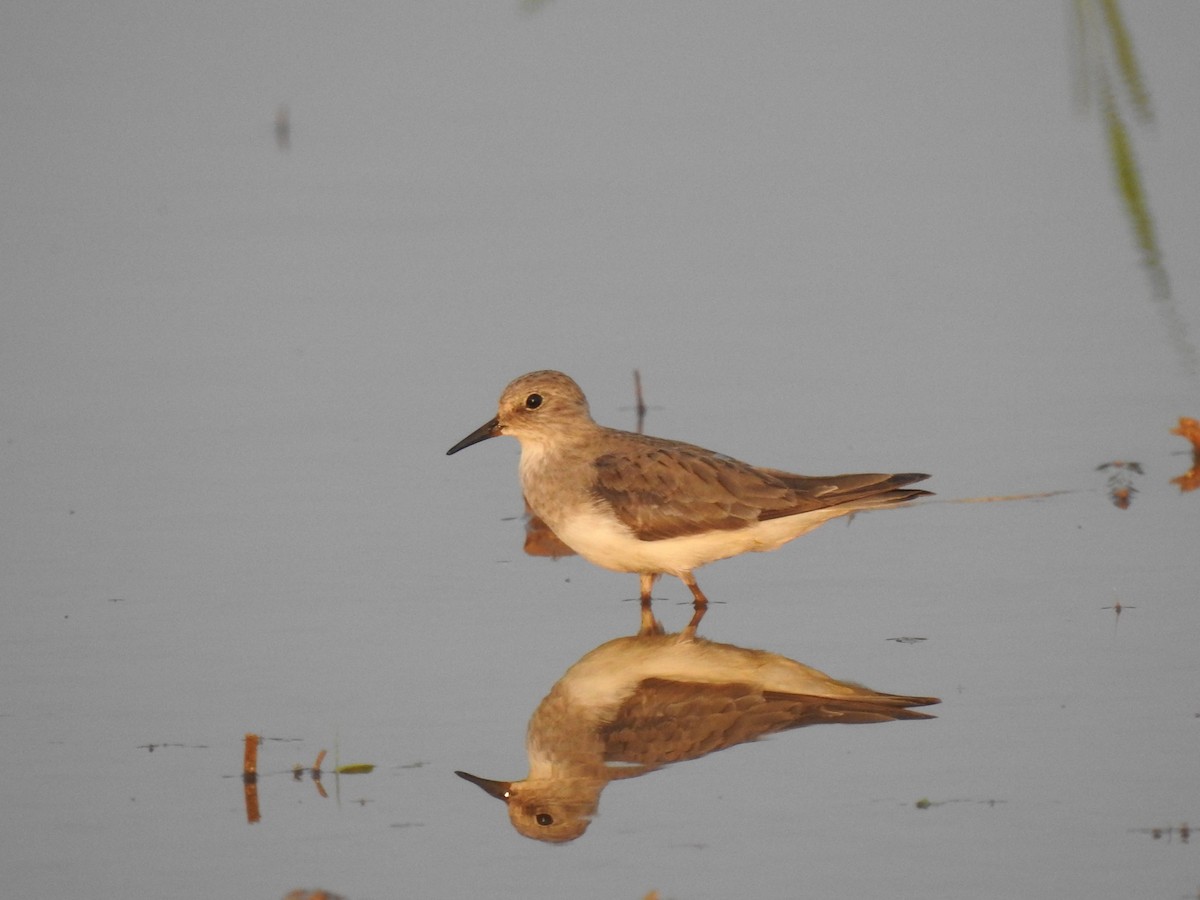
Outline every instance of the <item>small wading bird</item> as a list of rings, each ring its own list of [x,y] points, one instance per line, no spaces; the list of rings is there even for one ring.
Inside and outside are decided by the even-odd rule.
[[[654,619],[650,611],[652,584],[664,573],[679,577],[694,597],[694,616],[680,638],[692,638],[709,602],[691,573],[702,565],[746,552],[772,550],[831,519],[858,511],[893,506],[930,493],[905,486],[929,477],[924,474],[857,474],[806,476],[755,466],[693,445],[604,427],[592,420],[584,393],[572,379],[560,372],[547,370],[529,373],[510,382],[501,395],[496,416],[449,449],[448,455],[489,438],[509,434],[521,442],[520,479],[527,504],[566,545],[598,567],[639,574],[643,629]]]
[[[524,836],[550,842],[567,842],[582,835],[595,815],[602,790],[610,781],[640,776],[668,764],[692,759],[781,731],[817,724],[860,724],[933,717],[908,707],[937,704],[937,698],[882,694],[853,683],[840,681],[781,655],[695,638],[686,641],[645,628],[639,635],[612,640],[591,651],[570,667],[539,705],[529,722],[526,743],[530,774],[521,781],[495,781],[460,771],[455,773],[505,802],[512,825]]]

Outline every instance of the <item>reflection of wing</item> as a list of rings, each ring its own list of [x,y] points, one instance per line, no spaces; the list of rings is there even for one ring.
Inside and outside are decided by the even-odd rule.
[[[549,557],[555,559],[566,556],[575,555],[575,551],[563,543],[542,519],[532,512],[527,500],[525,500],[525,523],[526,535],[523,549],[526,554],[533,556]]]
[[[891,505],[928,492],[898,487],[929,477],[924,475],[861,474],[811,477],[752,466],[741,461],[685,444],[669,444],[642,437],[627,442],[620,451],[599,457],[595,462],[594,494],[611,506],[616,516],[642,540],[657,540],[716,530],[737,530],[764,520],[841,506],[861,507]]]
[[[866,723],[933,717],[907,708],[938,703],[937,699],[871,693],[859,698],[832,698],[765,692],[745,683],[713,684],[681,682],[652,678],[643,681],[617,712],[612,721],[600,728],[607,762],[633,763],[651,766],[694,758],[781,731],[821,723]]]

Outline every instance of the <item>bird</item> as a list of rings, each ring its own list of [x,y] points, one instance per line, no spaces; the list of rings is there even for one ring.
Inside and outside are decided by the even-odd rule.
[[[613,639],[590,651],[564,673],[532,714],[525,738],[530,773],[519,781],[490,780],[459,770],[456,774],[505,802],[511,823],[524,836],[548,842],[568,842],[583,835],[598,810],[600,794],[610,781],[644,775],[668,764],[693,759],[778,732],[818,724],[859,724],[934,717],[909,707],[938,704],[938,698],[883,694],[851,682],[841,681],[781,655],[695,637],[684,641],[644,625],[637,635]]]
[[[452,446],[447,455],[504,434],[520,441],[519,478],[527,505],[567,547],[601,568],[639,574],[642,625],[654,620],[650,611],[652,586],[663,573],[679,578],[692,593],[694,614],[681,639],[693,635],[709,604],[692,572],[711,562],[745,553],[773,550],[833,518],[864,510],[894,506],[931,493],[907,486],[930,477],[923,473],[808,476],[753,465],[691,444],[606,427],[594,422],[584,393],[571,377],[555,370],[538,370],[513,379],[502,391],[496,416]]]

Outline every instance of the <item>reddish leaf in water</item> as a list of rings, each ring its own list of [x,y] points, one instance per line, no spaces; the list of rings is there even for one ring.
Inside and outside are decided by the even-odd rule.
[[[1200,453],[1200,421],[1187,417],[1180,417],[1179,424],[1176,428],[1171,429],[1171,433],[1181,436],[1190,441],[1193,445],[1195,452]]]
[[[1189,492],[1200,488],[1200,421],[1187,417],[1181,417],[1177,428],[1171,429],[1171,433],[1181,436],[1190,441],[1193,446],[1193,456],[1191,468],[1181,476],[1171,479],[1171,483],[1177,485],[1181,492]]]

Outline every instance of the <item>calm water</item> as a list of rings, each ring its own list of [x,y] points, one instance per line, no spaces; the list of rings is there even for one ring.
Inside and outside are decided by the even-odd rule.
[[[1153,299],[1114,191],[1100,124],[1071,105],[1070,8],[1054,4],[600,4],[236,4],[14,2],[2,16],[3,218],[4,629],[0,632],[0,727],[10,773],[0,786],[0,870],[13,897],[280,897],[295,887],[323,887],[349,897],[792,897],[1193,897],[1200,888],[1200,842],[1180,830],[1200,822],[1199,497],[1170,483],[1192,464],[1187,442],[1168,433],[1180,416],[1199,417],[1200,184],[1195,60],[1200,14],[1193,4],[1125,4],[1158,122],[1133,135],[1173,288],[1170,302]],[[509,780],[526,774],[525,722],[574,660],[637,627],[636,578],[523,555],[515,442],[494,441],[447,460],[444,449],[488,417],[511,376],[560,367],[580,381],[600,422],[632,427],[632,370],[643,373],[650,431],[799,472],[931,471],[932,501],[832,524],[775,553],[725,561],[703,571],[709,639],[771,651],[881,691],[942,698],[934,720],[798,730],[609,785],[585,837],[557,848],[520,837],[498,805],[453,771]],[[249,824],[240,774],[244,733],[261,733],[258,824]],[[671,629],[687,622],[686,589],[668,579],[655,609]],[[1111,475],[1137,489],[1127,510],[1110,502]],[[291,774],[327,750],[320,786]],[[290,147],[276,144],[275,115],[288,106]],[[336,764],[374,763],[371,774],[334,777]],[[955,502],[1054,492],[1043,499]]]

